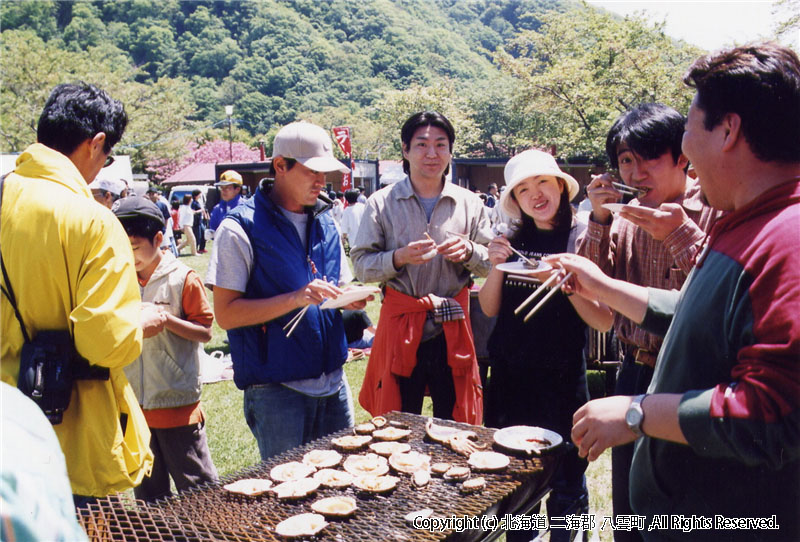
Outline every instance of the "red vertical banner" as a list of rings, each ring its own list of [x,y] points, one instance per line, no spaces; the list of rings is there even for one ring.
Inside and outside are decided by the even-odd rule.
[[[342,187],[342,192],[352,188],[352,172],[354,165],[352,159],[350,131],[350,128],[345,126],[341,126],[332,128],[334,138],[337,142],[346,159],[350,162],[351,172],[343,174]]]

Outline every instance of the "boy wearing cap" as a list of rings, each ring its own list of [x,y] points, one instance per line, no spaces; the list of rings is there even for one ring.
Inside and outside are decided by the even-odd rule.
[[[124,198],[114,211],[129,236],[143,303],[155,305],[165,316],[164,328],[155,334],[145,334],[142,353],[135,361],[124,369],[142,408],[151,432],[151,448],[155,457],[152,472],[134,491],[137,498],[151,502],[170,495],[170,475],[180,492],[201,483],[217,481],[217,473],[210,454],[204,428],[204,415],[200,405],[201,388],[200,371],[201,344],[210,341],[213,315],[200,277],[191,269],[177,260],[171,253],[160,251],[165,225],[161,211],[153,202],[143,197]]]
[[[325,171],[350,171],[333,156],[330,136],[320,127],[304,122],[295,122],[284,127],[275,136],[271,169],[275,179],[273,186],[263,185],[249,198],[230,212],[217,230],[206,282],[214,291],[216,317],[220,326],[228,331],[236,385],[244,391],[244,415],[258,444],[262,460],[353,424],[353,415],[350,395],[342,367],[347,357],[347,346],[342,317],[339,310],[320,310],[318,306],[325,298],[335,298],[343,291],[338,288],[348,268],[336,226],[329,214],[321,213],[317,199],[325,184]],[[306,310],[289,336],[285,325],[302,310]],[[363,308],[366,302],[357,302],[345,308]]]
[[[241,175],[237,172],[233,170],[227,170],[221,174],[220,179],[215,185],[220,191],[220,202],[216,204],[212,210],[209,221],[208,229],[212,231],[216,231],[224,217],[240,203],[243,181]]]

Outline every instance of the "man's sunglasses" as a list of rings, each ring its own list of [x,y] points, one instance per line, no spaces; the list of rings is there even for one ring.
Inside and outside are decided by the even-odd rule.
[[[114,163],[115,161],[115,156],[113,155],[109,155],[106,159],[104,163],[103,168],[108,167]]]

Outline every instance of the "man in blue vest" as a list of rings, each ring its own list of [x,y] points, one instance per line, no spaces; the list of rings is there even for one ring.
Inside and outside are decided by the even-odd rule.
[[[254,196],[230,212],[217,230],[206,283],[213,288],[215,315],[220,326],[228,331],[236,385],[244,391],[244,412],[246,420],[257,441],[262,460],[353,424],[352,400],[342,367],[347,357],[347,346],[340,310],[320,310],[318,306],[325,298],[335,298],[342,293],[340,280],[350,274],[336,226],[328,214],[321,213],[317,198],[324,187],[326,171],[350,171],[333,156],[331,138],[322,128],[305,122],[296,122],[283,127],[275,136],[271,168],[275,185],[259,187]],[[305,313],[289,335],[287,324],[304,309]],[[346,308],[364,308],[364,301]]]

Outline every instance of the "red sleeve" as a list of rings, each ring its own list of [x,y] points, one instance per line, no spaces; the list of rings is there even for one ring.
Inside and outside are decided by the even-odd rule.
[[[213,312],[210,304],[208,300],[204,286],[200,277],[196,272],[192,270],[187,274],[183,288],[182,305],[186,320],[202,325],[209,326],[213,323]]]

